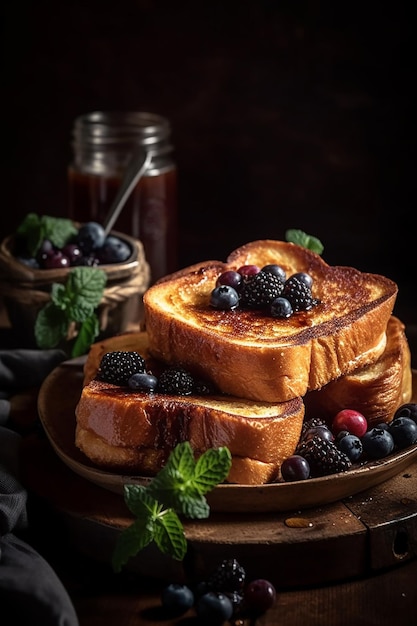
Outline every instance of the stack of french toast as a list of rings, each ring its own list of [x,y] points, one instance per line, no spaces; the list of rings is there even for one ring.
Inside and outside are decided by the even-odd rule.
[[[231,452],[232,464],[227,481],[236,484],[259,485],[279,480],[282,461],[296,451],[304,420],[315,416],[329,422],[340,409],[351,408],[364,414],[370,426],[391,420],[396,409],[412,397],[412,377],[410,353],[403,323],[393,313],[398,286],[386,277],[348,267],[328,265],[320,255],[299,245],[278,240],[257,240],[242,246],[231,253],[226,262],[209,261],[196,264],[163,278],[145,292],[143,299],[145,322],[143,331],[122,334],[92,345],[84,368],[84,385],[76,411],[76,445],[96,466],[129,474],[149,476],[157,474],[176,445],[188,440],[197,456],[212,447],[227,446]],[[210,305],[210,298],[221,274],[246,266],[264,267],[271,264],[279,265],[288,276],[303,272],[311,277],[315,306],[287,317],[278,318],[257,310],[241,307],[220,310]],[[216,390],[215,394],[185,396],[131,391],[101,380],[97,375],[103,355],[109,351],[138,351],[146,361],[182,367],[210,383]]]

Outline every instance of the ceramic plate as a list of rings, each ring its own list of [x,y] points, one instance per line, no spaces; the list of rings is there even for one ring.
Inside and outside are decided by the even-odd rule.
[[[227,512],[265,512],[297,510],[332,503],[375,486],[391,478],[405,469],[417,456],[417,444],[382,460],[368,463],[358,468],[339,474],[290,483],[277,483],[260,486],[220,485],[206,496],[212,511]],[[75,445],[75,408],[81,393],[83,377],[83,359],[74,359],[63,363],[50,373],[40,389],[38,404],[39,416],[49,440],[56,453],[65,464],[78,475],[102,488],[122,495],[124,484],[147,484],[149,478],[130,476],[103,471],[94,466],[89,460]],[[413,370],[413,402],[417,402],[417,371]]]

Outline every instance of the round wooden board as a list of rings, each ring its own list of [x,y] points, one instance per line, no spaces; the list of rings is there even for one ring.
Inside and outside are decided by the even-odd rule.
[[[382,460],[371,462],[346,472],[329,476],[290,483],[277,483],[260,486],[230,485],[220,485],[208,494],[207,498],[212,511],[236,513],[241,512],[279,512],[325,505],[353,495],[385,482],[405,469],[417,456],[417,444]],[[59,365],[45,380],[39,392],[38,406],[39,416],[52,447],[63,462],[74,472],[83,478],[98,486],[121,495],[125,484],[146,484],[150,479],[136,476],[129,476],[103,471],[94,466],[75,446],[75,408],[81,393],[83,377],[82,360],[72,360]],[[414,402],[416,394],[417,372],[413,371]]]

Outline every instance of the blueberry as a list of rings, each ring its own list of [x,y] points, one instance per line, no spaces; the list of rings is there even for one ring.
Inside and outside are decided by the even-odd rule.
[[[293,313],[293,309],[290,303],[286,298],[282,297],[277,297],[271,304],[271,315],[276,318],[289,318]]]
[[[39,269],[40,267],[39,263],[37,259],[33,257],[27,257],[17,256],[16,259],[21,263],[30,268],[35,269]]]
[[[405,448],[417,442],[417,423],[409,417],[400,416],[394,419],[389,425],[389,432],[392,436],[395,444],[400,448]]]
[[[202,595],[198,600],[195,608],[197,615],[204,624],[208,624],[211,626],[219,626],[232,617],[233,613],[233,605],[230,599],[223,593],[210,591]]]
[[[366,432],[361,439],[364,453],[367,457],[374,460],[384,458],[392,452],[394,448],[394,441],[392,436],[387,429],[376,426]]]
[[[128,387],[135,391],[146,392],[150,392],[155,390],[158,384],[158,379],[151,374],[144,372],[134,373],[129,379],[128,382]]]
[[[82,225],[79,230],[76,237],[76,242],[80,247],[85,255],[86,255],[102,247],[105,241],[106,237],[104,229],[98,222],[88,222]]]
[[[363,450],[363,446],[360,438],[355,435],[349,433],[337,440],[337,446],[341,451],[345,453],[352,462],[357,462],[360,458],[362,454]]]
[[[410,418],[417,423],[417,403],[406,403],[402,405],[396,410],[396,411],[394,415],[394,419],[401,416],[408,417]]]
[[[237,292],[234,288],[227,285],[220,285],[213,290],[211,294],[210,303],[211,306],[217,309],[224,310],[231,310],[237,307],[239,301],[239,297]]]
[[[111,235],[109,235],[106,239],[102,247],[96,250],[96,254],[101,264],[122,263],[128,260],[131,254],[131,248],[126,242],[119,238]]]
[[[171,583],[162,590],[161,600],[162,602],[162,606],[168,610],[174,615],[179,615],[185,612],[193,606],[194,602],[194,594],[186,585],[174,583]]]

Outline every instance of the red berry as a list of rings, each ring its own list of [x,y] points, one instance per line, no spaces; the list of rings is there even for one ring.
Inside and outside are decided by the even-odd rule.
[[[260,271],[260,267],[257,266],[252,264],[250,264],[239,267],[237,271],[240,275],[246,278],[258,274]]]
[[[247,608],[250,612],[263,613],[272,607],[276,600],[276,591],[272,583],[264,579],[257,579],[248,583],[244,592],[244,601]]]
[[[367,420],[363,414],[353,409],[343,409],[337,413],[332,422],[332,431],[335,436],[342,431],[347,431],[351,434],[355,435],[360,438],[364,435],[367,430],[368,426]]]

